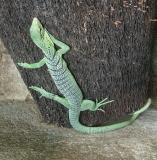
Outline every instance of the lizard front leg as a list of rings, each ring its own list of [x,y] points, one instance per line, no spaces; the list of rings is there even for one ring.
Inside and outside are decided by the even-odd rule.
[[[49,34],[51,39],[53,43],[59,47],[61,48],[58,50],[57,49],[57,53],[61,55],[67,53],[70,49],[70,47],[64,43],[60,41],[55,38],[50,34],[48,33]]]
[[[40,62],[30,64],[26,63],[17,63],[18,65],[24,68],[31,69],[36,69],[42,67],[45,63],[45,58],[44,58],[39,61]]]

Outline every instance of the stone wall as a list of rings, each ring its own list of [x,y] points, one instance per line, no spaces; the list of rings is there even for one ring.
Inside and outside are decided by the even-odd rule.
[[[22,101],[27,99],[31,99],[31,96],[24,83],[17,69],[10,56],[7,52],[7,50],[4,46],[1,40],[0,41],[0,100],[22,100]]]

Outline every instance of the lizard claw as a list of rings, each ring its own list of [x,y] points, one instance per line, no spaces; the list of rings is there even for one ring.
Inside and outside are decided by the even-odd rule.
[[[98,102],[97,98],[96,101],[96,105],[95,110],[99,110],[104,112],[105,111],[99,108],[104,105],[105,105],[114,101],[114,100],[107,101],[108,98],[103,99],[102,101]]]
[[[40,99],[44,96],[42,95],[40,95],[39,98]]]
[[[97,109],[97,110],[102,112],[104,113],[106,112],[102,109]]]

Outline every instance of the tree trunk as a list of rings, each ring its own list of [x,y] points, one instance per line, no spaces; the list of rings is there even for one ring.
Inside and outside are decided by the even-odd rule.
[[[151,75],[150,86],[149,91],[153,101],[152,106],[155,107],[157,106],[157,4],[156,2],[155,8],[156,12],[154,14],[154,18],[152,19],[151,20],[152,23],[154,28],[153,31],[154,42],[152,48],[151,62],[152,66],[151,65],[152,69]]]
[[[71,46],[71,51],[65,55],[65,59],[70,69],[74,75],[84,94],[85,98],[96,100],[97,97],[100,100],[106,97],[115,101],[104,108],[105,113],[98,111],[93,113],[88,111],[81,114],[80,122],[90,125],[100,125],[112,120],[116,120],[137,109],[143,106],[148,97],[148,87],[150,76],[150,52],[152,39],[151,32],[151,24],[150,19],[152,18],[153,8],[155,1],[133,0],[135,1],[109,0],[102,0],[98,1],[90,0],[64,0],[60,1],[50,0],[19,0],[0,0],[0,36],[12,57],[15,63],[20,62],[35,62],[39,60],[44,56],[31,40],[29,30],[33,17],[37,17],[48,30],[53,35]],[[55,123],[61,126],[69,127],[68,114],[67,110],[53,101],[43,98],[39,99],[39,95],[35,92],[31,92],[38,105],[42,115],[45,121]],[[28,86],[34,85],[41,86],[48,91],[59,94],[48,72],[46,67],[34,70],[29,70],[18,67],[25,84]]]

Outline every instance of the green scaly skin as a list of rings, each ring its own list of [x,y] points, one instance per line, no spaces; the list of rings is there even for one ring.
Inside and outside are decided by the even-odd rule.
[[[140,113],[144,112],[149,106],[151,103],[151,99],[148,99],[147,103],[139,110],[133,113],[131,118],[129,120],[119,123],[113,124],[108,126],[94,127],[89,127],[81,124],[79,121],[80,112],[82,111],[89,110],[94,111],[98,110],[102,110],[103,111],[100,107],[107,104],[112,102],[114,100],[110,101],[107,101],[107,98],[99,102],[96,99],[96,102],[89,100],[83,100],[83,96],[81,91],[73,76],[67,67],[66,63],[62,57],[62,55],[66,53],[70,50],[69,46],[58,40],[48,33],[46,29],[42,27],[42,26],[38,19],[34,17],[30,30],[30,34],[33,41],[43,52],[44,54],[44,58],[37,63],[30,64],[26,63],[17,63],[24,68],[28,68],[32,69],[35,68],[39,68],[46,64],[48,68],[48,70],[58,89],[63,95],[65,97],[61,97],[57,95],[48,92],[41,88],[35,86],[31,86],[30,88],[40,93],[42,97],[45,97],[56,101],[63,105],[67,108],[69,109],[69,119],[71,124],[73,128],[80,132],[87,133],[97,133],[110,131],[118,129],[126,126],[130,124],[138,117]],[[58,48],[60,49],[55,49]]]

